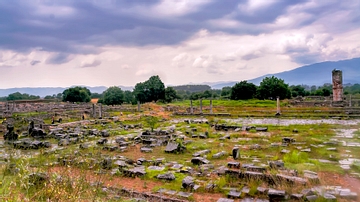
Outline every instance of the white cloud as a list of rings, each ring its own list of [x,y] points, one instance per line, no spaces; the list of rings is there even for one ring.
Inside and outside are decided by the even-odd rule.
[[[260,9],[271,5],[277,2],[277,0],[248,0],[246,4],[241,4],[237,7],[239,8],[241,12],[246,12],[244,13],[252,14],[256,11]]]
[[[199,7],[210,2],[209,0],[175,0],[177,1],[171,0],[162,0],[159,4],[155,6],[151,9],[152,13],[162,16],[181,16],[187,14],[192,13],[197,11]]]
[[[96,67],[100,65],[101,63],[101,61],[94,58],[95,57],[88,56],[88,58],[87,58],[83,61],[81,63],[81,67],[85,68],[88,67]]]

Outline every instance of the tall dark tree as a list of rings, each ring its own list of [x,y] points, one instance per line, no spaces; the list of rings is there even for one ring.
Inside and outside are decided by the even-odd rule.
[[[253,83],[249,83],[246,81],[242,81],[238,83],[237,83],[231,88],[230,95],[230,99],[235,100],[245,100],[254,98],[256,94],[257,88]]]
[[[164,99],[165,97],[165,86],[163,82],[161,80],[159,76],[151,76],[145,83],[146,86],[149,91],[149,101],[154,101],[156,102],[157,100]]]
[[[157,101],[165,98],[165,86],[164,84],[159,77],[160,76],[152,76],[146,81],[142,83],[141,82],[136,84],[133,92],[137,100],[138,100],[143,103],[146,102]]]
[[[280,79],[276,77],[272,76],[273,77],[265,77],[260,84],[260,86],[258,88],[257,95],[259,99],[275,99],[278,95],[280,98],[281,99],[289,98],[291,97],[291,93],[287,83],[286,85],[284,81],[285,80]]]
[[[124,102],[130,104],[136,104],[136,100],[134,95],[133,92],[132,92],[128,90],[124,91]]]
[[[169,87],[168,86],[165,90],[165,102],[169,103],[176,99],[180,98],[179,97],[174,89],[175,88]]]
[[[116,86],[112,86],[114,87],[109,87],[105,92],[104,90],[103,95],[102,102],[107,105],[119,105],[123,103],[124,101],[124,93],[121,88],[120,88]]]
[[[91,94],[90,90],[85,87],[76,86],[76,87],[69,88],[63,91],[63,97],[62,95],[63,101],[76,102],[89,102],[91,99]]]
[[[149,90],[146,88],[145,83],[141,82],[136,84],[133,92],[134,95],[136,100],[142,103],[148,102],[149,98],[148,99],[149,95]]]

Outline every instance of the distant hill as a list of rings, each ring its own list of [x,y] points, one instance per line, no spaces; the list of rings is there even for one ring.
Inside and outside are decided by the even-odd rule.
[[[256,78],[247,81],[256,84],[254,85],[259,85],[263,78],[273,76],[280,78],[290,85],[302,85],[300,84],[321,86],[325,83],[332,83],[332,70],[337,69],[342,70],[343,74],[343,84],[352,83],[350,84],[360,83],[360,58],[353,58],[353,59],[337,61],[330,61],[318,63],[313,64],[304,66],[288,71],[278,73],[274,74],[269,74]],[[239,81],[234,82],[228,82],[218,83],[210,86],[214,89],[220,89],[226,86],[232,86]]]
[[[332,70],[339,69],[343,71],[343,84],[351,84],[360,83],[360,57],[346,60],[322,62],[304,66],[288,71],[273,74],[269,74],[249,80],[247,81],[259,85],[264,77],[274,76],[283,79],[288,85],[312,85],[321,86],[326,83],[332,83]],[[26,87],[22,88],[18,88],[0,89],[0,98],[16,92],[25,93],[32,95],[37,95],[44,98],[47,95],[51,95],[61,93],[68,88],[60,87],[43,87],[33,88]],[[194,84],[175,86],[171,86],[176,90],[183,90],[193,92],[197,92],[204,91],[210,88],[215,89],[221,89],[226,86],[232,87],[235,83],[240,82],[240,81],[208,82],[195,85]],[[94,93],[101,93],[107,89],[105,86],[91,87],[84,86]],[[123,90],[133,90],[133,87],[119,86]]]
[[[66,89],[70,87],[24,87],[22,88],[14,88],[4,89],[0,89],[0,97],[9,96],[7,95],[17,92],[30,94],[28,95],[37,95],[41,97],[45,97],[47,95],[51,95],[61,93]],[[92,93],[101,93],[107,89],[107,87],[103,86],[91,87],[85,86],[83,87],[87,87]],[[132,90],[133,88],[134,87],[118,86],[123,90]]]

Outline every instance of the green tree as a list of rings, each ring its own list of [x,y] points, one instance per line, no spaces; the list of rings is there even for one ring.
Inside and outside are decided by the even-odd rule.
[[[306,94],[305,88],[303,86],[299,85],[294,85],[290,86],[290,88],[292,97],[303,96],[307,95]]]
[[[289,98],[291,97],[291,93],[287,83],[286,85],[284,81],[285,80],[280,79],[276,77],[272,76],[273,77],[265,77],[260,84],[257,91],[257,97],[260,99],[275,99],[278,95],[280,98],[281,99]]]
[[[85,87],[75,86],[77,87],[72,87],[65,90],[64,90],[62,94],[63,94],[62,99],[63,97],[63,101],[76,102],[89,102],[91,99],[91,94],[90,90]]]
[[[9,94],[7,98],[7,100],[25,100],[40,99],[40,96],[31,95],[27,94],[26,93],[22,94],[19,92],[14,92],[16,93]]]
[[[96,93],[91,93],[91,98],[102,98],[103,94],[101,93],[102,94]]]
[[[229,98],[230,96],[232,87],[228,86],[224,87],[223,87],[221,91],[221,96],[225,98]]]
[[[151,129],[151,132],[153,132],[155,127],[156,127],[159,121],[159,119],[157,117],[153,116],[148,116],[148,118],[147,116],[145,120],[147,124]]]
[[[134,92],[132,92],[128,90],[124,91],[124,102],[130,104],[136,104],[137,102],[133,93]]]
[[[174,90],[175,89],[171,87],[167,87],[165,90],[165,102],[169,103],[176,99],[177,99],[180,97],[176,94],[178,93]]]
[[[138,100],[143,103],[146,102],[157,101],[165,98],[165,86],[164,84],[159,77],[160,76],[152,76],[146,81],[142,83],[141,82],[136,84],[133,92],[137,100]]]
[[[230,95],[230,99],[235,100],[245,100],[254,98],[256,94],[257,88],[253,83],[249,83],[246,81],[242,81],[238,83],[237,83],[231,88]]]
[[[123,103],[124,101],[124,93],[121,88],[120,88],[116,86],[111,86],[113,87],[110,87],[106,90],[103,92],[103,96],[102,103],[106,104],[107,105],[119,105]]]
[[[54,99],[54,94],[53,96],[49,95],[48,95],[43,98],[45,99]]]

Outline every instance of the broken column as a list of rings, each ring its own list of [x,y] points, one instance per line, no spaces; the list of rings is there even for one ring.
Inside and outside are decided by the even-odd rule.
[[[140,112],[141,108],[140,107],[140,101],[137,101],[137,105],[138,107],[137,111]]]
[[[333,91],[333,101],[337,102],[338,101],[343,101],[343,87],[342,83],[343,83],[342,75],[342,71],[340,70],[334,69],[332,72]]]
[[[281,114],[280,109],[280,99],[278,95],[277,97],[277,110],[276,115],[279,116]]]
[[[193,114],[193,104],[191,99],[190,102],[190,113]]]
[[[99,107],[99,117],[102,118],[102,104],[100,102]]]
[[[351,99],[352,97],[350,93],[349,98],[349,107],[352,107],[352,104],[351,101],[352,103]]]
[[[92,104],[92,115],[94,119],[96,117],[96,113],[95,104]]]
[[[200,115],[202,112],[202,99],[200,99],[200,105],[199,109],[200,111]]]
[[[212,103],[212,99],[210,99],[210,114],[214,113],[213,112],[212,106],[213,108]]]

